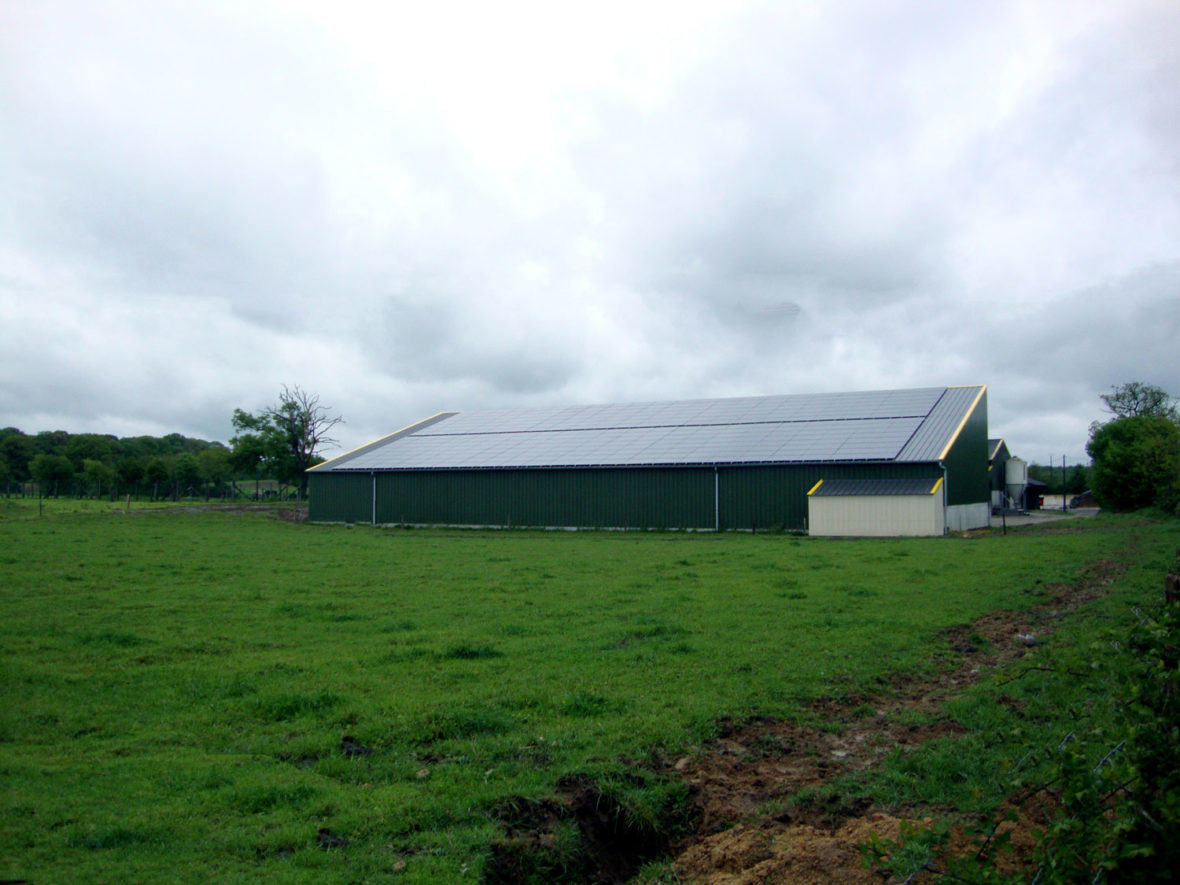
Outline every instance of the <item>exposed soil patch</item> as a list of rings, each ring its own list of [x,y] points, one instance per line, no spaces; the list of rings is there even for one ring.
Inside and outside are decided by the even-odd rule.
[[[758,720],[719,723],[717,738],[678,759],[647,763],[687,782],[693,833],[670,845],[668,833],[679,822],[666,818],[659,828],[631,820],[625,810],[592,784],[574,778],[559,784],[556,798],[544,801],[515,796],[490,811],[504,833],[493,845],[483,876],[484,883],[559,882],[622,883],[634,876],[646,861],[672,855],[674,872],[686,882],[737,885],[771,882],[814,884],[887,882],[889,873],[867,868],[860,846],[872,837],[896,841],[906,825],[923,826],[940,810],[928,809],[903,818],[874,807],[868,798],[838,795],[823,789],[835,776],[868,768],[896,748],[910,748],[963,730],[940,712],[945,702],[991,671],[1010,664],[1044,641],[1064,614],[1103,595],[1124,566],[1111,560],[1090,565],[1076,584],[1042,585],[1028,591],[1041,600],[1029,611],[989,613],[970,624],[943,631],[930,656],[938,675],[895,674],[889,681],[889,693],[823,698],[808,705],[799,721]],[[1034,848],[1033,830],[1051,818],[1052,808],[1026,808],[1013,800],[1016,819],[999,825],[1016,851],[1001,861],[1010,869]],[[962,826],[951,831],[947,851],[975,851],[975,835]],[[1018,711],[1021,701],[1002,694],[997,701]],[[811,787],[809,802],[790,801]]]
[[[769,882],[797,885],[825,885],[829,883],[882,883],[887,877],[865,867],[858,845],[874,834],[883,839],[896,839],[901,831],[902,819],[878,812],[849,819],[832,828],[801,824],[785,825],[739,824],[706,840],[698,841],[687,847],[677,860],[677,871],[693,882],[725,883],[729,885],[762,885]]]
[[[1008,850],[1001,852],[988,851],[989,863],[1002,874],[1013,875],[1022,872],[1026,860],[1031,856],[1037,845],[1036,832],[1046,830],[1053,820],[1060,807],[1057,797],[1045,792],[1040,792],[1033,795],[1018,795],[1008,798],[997,811],[993,840],[1002,835],[1008,840]],[[947,842],[941,846],[940,855],[944,859],[978,854],[980,847],[979,835],[962,825],[956,825],[951,828]],[[927,882],[932,878],[927,875],[915,877],[915,881]]]
[[[786,800],[807,788],[821,787],[836,775],[867,768],[896,747],[911,747],[961,730],[955,723],[937,715],[944,703],[989,672],[1017,660],[1053,632],[1059,619],[1067,612],[1103,595],[1124,566],[1106,559],[1089,566],[1078,583],[1045,585],[1033,592],[1044,599],[1028,612],[992,612],[971,624],[945,631],[933,657],[943,671],[935,678],[898,674],[890,681],[891,695],[821,699],[808,708],[817,724],[761,720],[738,724],[722,722],[719,736],[698,751],[675,762],[674,769],[688,781],[698,822],[696,832],[673,847],[674,870],[688,881],[703,883],[851,883],[888,881],[887,873],[866,870],[858,846],[873,833],[883,839],[896,839],[903,820],[872,807],[864,798],[842,797],[792,805]],[[1005,828],[1013,830],[1011,845],[1031,851],[1030,827],[1043,824],[1042,814],[1028,812]],[[964,830],[951,838],[967,848],[969,837]],[[905,724],[915,720],[914,713],[922,713],[922,725]],[[1016,699],[1000,697],[1000,702],[1018,706]]]
[[[561,781],[556,800],[538,800],[516,797],[500,802],[491,814],[504,828],[504,836],[494,843],[482,877],[485,885],[508,885],[524,882],[622,883],[633,877],[643,863],[667,853],[668,837],[649,824],[633,820],[615,800],[599,791],[593,784],[577,778]]]

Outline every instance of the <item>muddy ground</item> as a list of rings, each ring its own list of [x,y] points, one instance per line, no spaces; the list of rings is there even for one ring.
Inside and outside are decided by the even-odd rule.
[[[868,868],[860,846],[874,836],[882,840],[896,840],[906,826],[954,816],[948,809],[910,809],[903,818],[864,799],[824,789],[838,776],[870,767],[897,748],[910,748],[963,730],[942,711],[945,703],[987,674],[1014,662],[1045,640],[1064,614],[1104,594],[1122,566],[1104,560],[1089,567],[1076,584],[1037,586],[1038,603],[1026,612],[992,612],[969,625],[945,631],[932,651],[935,676],[894,675],[884,693],[873,696],[851,694],[814,701],[797,721],[761,720],[719,723],[716,737],[676,759],[635,763],[638,768],[682,778],[688,787],[690,834],[669,845],[665,834],[627,827],[625,813],[588,783],[562,783],[554,800],[513,799],[492,814],[505,828],[484,871],[484,885],[506,885],[526,881],[629,882],[647,859],[671,856],[671,870],[680,881],[710,885],[881,883],[889,881],[889,873]],[[1013,849],[1001,862],[1012,872],[1029,857],[1036,842],[1031,832],[1053,817],[1041,798],[1036,804],[1015,800],[1000,812],[1014,811],[1015,821],[1001,824]],[[956,857],[976,850],[975,838],[964,825],[951,829],[949,846]],[[571,853],[560,849],[562,827],[579,831],[581,850]],[[1018,700],[1001,694],[996,702],[1017,707]],[[788,801],[810,789],[811,802]]]
[[[1092,565],[1077,584],[1045,586],[1045,599],[1028,612],[996,612],[941,636],[952,662],[937,678],[894,677],[889,695],[820,700],[811,707],[824,728],[788,722],[756,721],[736,726],[724,722],[718,738],[676,761],[672,768],[687,780],[699,825],[691,835],[672,846],[673,870],[686,881],[711,885],[782,882],[816,885],[820,883],[883,883],[889,875],[866,868],[859,846],[874,833],[881,839],[896,839],[904,821],[855,797],[792,808],[785,800],[804,789],[821,787],[840,774],[869,767],[896,747],[910,747],[956,732],[960,727],[939,713],[944,703],[987,673],[1017,660],[1051,633],[1061,615],[1104,594],[1120,567],[1108,560]],[[1024,809],[1027,813],[1012,826],[1013,863],[1019,863],[1022,848],[1032,850],[1031,827],[1044,821],[1051,809]],[[928,715],[928,724],[912,726],[914,710]],[[917,812],[907,822],[920,824],[924,818]],[[957,839],[966,851],[966,837]]]

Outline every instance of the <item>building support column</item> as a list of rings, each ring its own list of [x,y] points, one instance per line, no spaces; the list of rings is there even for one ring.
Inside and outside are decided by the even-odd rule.
[[[948,494],[949,482],[947,481],[948,471],[945,463],[941,462],[939,465],[942,470],[943,522],[943,534],[949,534],[949,507]]]
[[[715,465],[714,470],[714,531],[720,532],[720,518],[719,495],[719,470]]]

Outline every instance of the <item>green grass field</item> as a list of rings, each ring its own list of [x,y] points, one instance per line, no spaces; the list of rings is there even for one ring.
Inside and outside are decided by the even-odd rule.
[[[1090,520],[1077,531],[988,533],[974,538],[838,541],[775,535],[721,534],[407,531],[294,524],[252,512],[160,512],[0,519],[0,646],[3,663],[0,714],[0,877],[38,882],[127,881],[476,881],[499,829],[491,813],[514,797],[546,797],[566,775],[581,775],[640,819],[679,801],[678,787],[636,764],[654,753],[672,754],[707,737],[721,717],[797,716],[804,701],[834,693],[879,692],[890,672],[932,672],[931,643],[939,631],[996,609],[1031,606],[1039,584],[1070,580],[1095,559],[1132,557],[1167,563],[1180,538],[1175,522],[1148,528],[1130,520]],[[350,758],[340,751],[346,733],[372,752]],[[320,827],[341,844],[317,845]]]

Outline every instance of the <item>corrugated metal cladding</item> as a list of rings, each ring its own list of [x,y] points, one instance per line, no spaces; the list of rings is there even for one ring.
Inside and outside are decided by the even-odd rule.
[[[309,473],[309,519],[320,522],[372,522],[372,475],[365,473],[343,473],[323,474]]]
[[[821,478],[914,476],[929,486],[942,475],[936,464],[740,466],[713,468],[629,468],[467,471],[405,471],[378,473],[310,474],[310,519],[327,522],[372,522],[379,524],[421,524],[664,528],[673,529],[764,529],[807,530],[807,491]]]
[[[461,525],[698,528],[713,527],[713,470],[637,469],[587,469],[543,470],[409,471],[376,474],[377,523],[398,524],[440,523]]]
[[[988,438],[986,389],[962,388],[958,390],[972,390],[975,395],[976,402],[963,418],[957,434],[951,436],[941,456],[947,472],[947,505],[951,506],[990,502],[990,488],[988,472]]]
[[[469,525],[806,530],[808,517],[807,492],[820,480],[921,480],[932,482],[946,475],[948,504],[988,501],[985,387],[656,403],[562,409],[440,414],[326,463],[309,472],[310,518],[315,521]]]
[[[721,529],[779,528],[795,531],[807,530],[808,510],[807,492],[821,479],[906,477],[935,479],[942,474],[936,464],[824,464],[745,467],[732,467],[719,470]]]
[[[809,532],[815,536],[875,537],[890,536],[936,536],[945,533],[946,517],[942,495],[925,493],[913,495],[821,495],[816,493],[809,496],[810,523]]]

